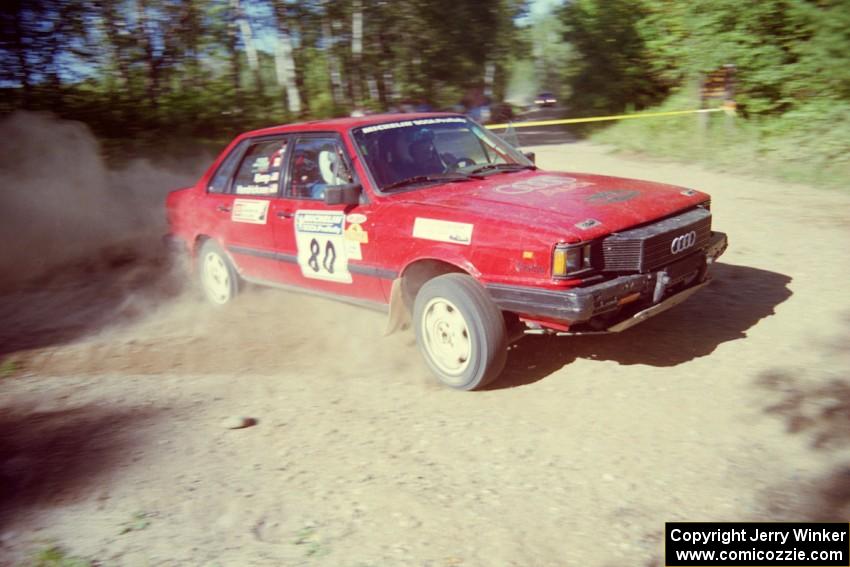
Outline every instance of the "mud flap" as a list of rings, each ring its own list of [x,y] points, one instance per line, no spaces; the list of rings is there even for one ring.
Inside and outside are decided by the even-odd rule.
[[[384,334],[385,336],[406,328],[411,324],[411,314],[405,303],[403,295],[402,278],[396,278],[392,284],[389,305],[389,311],[387,323]]]

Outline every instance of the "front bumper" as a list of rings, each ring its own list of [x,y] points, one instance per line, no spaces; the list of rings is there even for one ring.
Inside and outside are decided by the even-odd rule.
[[[496,284],[487,285],[487,289],[495,303],[504,311],[513,312],[530,318],[566,322],[572,327],[591,322],[596,323],[594,331],[619,332],[679,304],[707,284],[707,269],[727,248],[728,241],[725,233],[713,232],[706,248],[660,270],[651,273],[620,276],[597,284],[565,290],[555,290]]]

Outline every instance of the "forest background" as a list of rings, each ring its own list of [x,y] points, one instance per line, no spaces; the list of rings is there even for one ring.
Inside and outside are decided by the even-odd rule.
[[[701,83],[714,71],[734,64],[736,115],[732,120],[717,112],[707,120],[687,116],[608,123],[569,131],[622,148],[846,188],[850,174],[850,0],[764,0],[750,4],[727,0],[572,0],[567,2],[508,0],[340,0],[129,0],[96,2],[80,0],[12,0],[0,5],[0,115],[21,109],[51,112],[58,117],[85,122],[97,136],[110,160],[197,152],[199,147],[217,149],[236,133],[255,127],[364,112],[422,109],[467,111],[475,107],[509,104],[519,116],[541,90],[557,93],[563,117],[574,117],[699,108]]]

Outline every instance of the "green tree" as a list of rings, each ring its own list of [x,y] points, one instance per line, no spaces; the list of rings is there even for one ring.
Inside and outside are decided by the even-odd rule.
[[[646,3],[629,0],[577,0],[568,4],[560,14],[565,27],[564,37],[574,50],[574,57],[570,64],[568,79],[572,94],[571,99],[574,113],[584,115],[622,111],[631,106],[639,109],[659,102],[669,93],[669,86],[651,73],[650,55],[638,30],[638,23],[648,15]]]
[[[565,38],[576,51],[568,79],[574,90],[574,105],[588,112],[620,111],[631,105],[638,108],[657,103],[674,90],[726,64],[734,64],[737,70],[737,100],[746,113],[758,115],[780,114],[809,103],[813,98],[846,100],[850,94],[850,70],[846,64],[846,50],[850,43],[850,2],[846,0],[765,0],[753,3],[743,3],[732,0],[697,0],[691,3],[672,0],[575,0],[560,12],[566,29]]]

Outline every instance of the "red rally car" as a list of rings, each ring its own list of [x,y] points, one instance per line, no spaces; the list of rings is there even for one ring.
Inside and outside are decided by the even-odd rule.
[[[709,195],[691,189],[637,180],[573,173],[543,172],[525,155],[473,121],[457,114],[431,113],[359,117],[286,125],[245,133],[234,140],[195,185],[168,194],[169,242],[192,256],[204,295],[216,305],[230,302],[243,281],[311,292],[388,311],[388,332],[413,324],[420,349],[431,370],[448,386],[467,390],[482,387],[497,377],[504,367],[509,343],[528,333],[574,334],[622,331],[682,301],[708,283],[708,268],[727,247],[726,235],[712,231]]]

